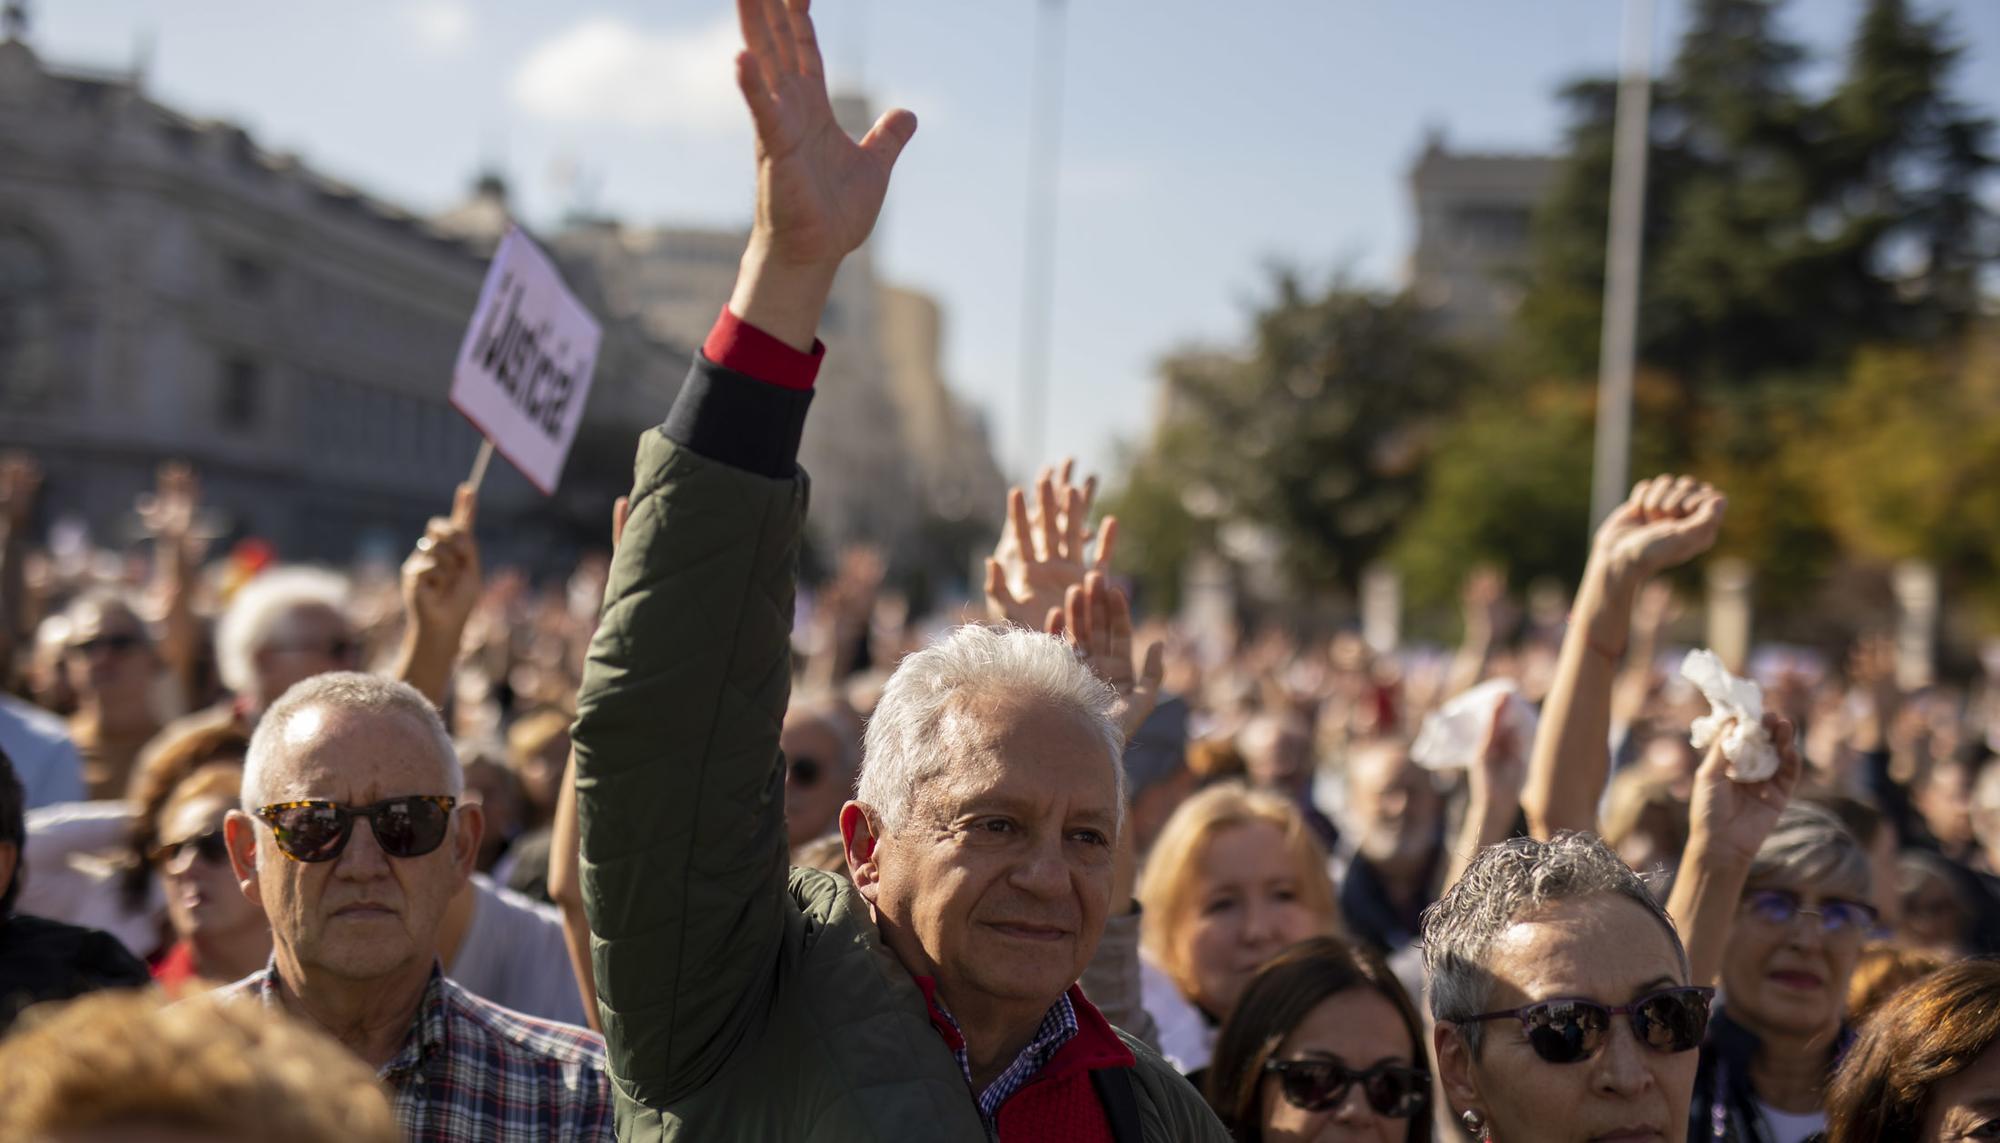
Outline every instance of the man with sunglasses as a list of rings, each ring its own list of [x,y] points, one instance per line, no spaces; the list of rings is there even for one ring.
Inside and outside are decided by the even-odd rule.
[[[618,1081],[620,1137],[628,1139],[1027,1140],[1194,1140],[1227,1138],[1196,1092],[1151,1051],[1120,1037],[1075,984],[1101,939],[1110,903],[1121,814],[1123,731],[1112,690],[1053,637],[1025,630],[962,629],[902,662],[872,717],[858,791],[839,816],[852,882],[818,870],[788,870],[781,732],[790,693],[792,606],[807,494],[796,458],[819,361],[815,333],[841,262],[873,229],[895,160],[917,127],[908,111],[889,111],[857,145],[834,119],[806,0],[738,0],[745,43],[735,69],[758,136],[757,217],[734,292],[662,427],[641,439],[628,514],[581,691],[574,734],[584,902],[590,921],[597,996]]]
[[[438,934],[446,909],[471,874],[483,823],[479,805],[463,801],[463,775],[436,708],[410,686],[369,675],[337,671],[300,682],[267,711],[251,741],[242,787],[242,807],[226,818],[225,836],[241,890],[271,918],[272,963],[228,990],[316,1023],[377,1070],[391,1091],[399,1120],[413,1139],[589,1139],[611,1135],[610,1093],[601,1040],[582,1029],[534,1019],[481,1000],[446,978],[437,964]]]

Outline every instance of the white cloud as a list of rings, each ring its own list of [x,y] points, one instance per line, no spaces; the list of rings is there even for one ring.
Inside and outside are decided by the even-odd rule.
[[[407,9],[412,31],[418,43],[434,51],[443,52],[454,51],[464,45],[472,30],[474,15],[470,0],[427,0]]]
[[[516,71],[510,88],[514,103],[528,114],[548,121],[646,128],[675,127],[707,133],[724,133],[742,129],[748,122],[734,83],[734,57],[741,47],[734,19],[726,15],[708,25],[680,33],[647,31],[614,17],[594,17],[576,25],[533,50]]]

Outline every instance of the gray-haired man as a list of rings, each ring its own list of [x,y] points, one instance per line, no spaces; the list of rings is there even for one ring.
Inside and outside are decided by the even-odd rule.
[[[413,687],[369,675],[339,671],[296,684],[265,713],[250,744],[243,783],[243,806],[224,823],[231,861],[245,893],[272,921],[272,964],[229,989],[317,1024],[378,1070],[391,1092],[399,1120],[414,1139],[489,1140],[608,1137],[612,1125],[602,1043],[588,1031],[526,1017],[479,999],[444,977],[436,961],[438,929],[448,903],[469,878],[483,822],[478,805],[459,802],[464,783],[456,755],[435,709]]]
[[[858,795],[840,814],[852,883],[816,870],[787,871],[780,730],[788,701],[792,599],[806,494],[795,460],[816,366],[814,333],[841,259],[868,236],[915,117],[892,111],[857,145],[835,123],[804,0],[738,0],[747,45],[736,71],[758,135],[759,206],[735,294],[662,428],[641,441],[629,514],[581,694],[575,735],[585,897],[593,933],[598,995],[618,1085],[621,1136],[768,1139],[1224,1139],[1193,1089],[1149,1051],[1127,1045],[1073,985],[1100,940],[1110,899],[1123,786],[1115,695],[1057,641],[1034,632],[963,629],[898,668],[868,729]]]

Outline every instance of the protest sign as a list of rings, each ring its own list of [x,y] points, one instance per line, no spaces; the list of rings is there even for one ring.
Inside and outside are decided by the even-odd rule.
[[[545,494],[553,494],[584,409],[601,336],[599,324],[569,292],[552,262],[517,228],[510,228],[496,251],[457,358],[450,393],[450,402],[484,434],[489,442]]]

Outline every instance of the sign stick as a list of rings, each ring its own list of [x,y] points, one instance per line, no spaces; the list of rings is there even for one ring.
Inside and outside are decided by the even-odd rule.
[[[467,482],[475,494],[480,489],[488,467],[494,453],[494,444],[490,438],[484,438],[475,459]]]

